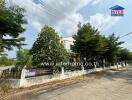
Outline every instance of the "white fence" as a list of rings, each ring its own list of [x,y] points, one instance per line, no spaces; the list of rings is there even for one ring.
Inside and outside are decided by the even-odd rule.
[[[47,75],[34,77],[26,78],[22,77],[20,80],[20,84],[19,87],[28,87],[33,85],[42,84],[48,82],[50,82],[56,80],[60,80],[73,77],[79,76],[93,72],[97,71],[94,69],[86,70],[88,71],[84,70],[79,71],[65,72],[63,71],[63,67],[62,69],[62,73],[61,74]],[[24,76],[24,71],[23,74]]]
[[[22,70],[21,79],[6,80],[0,80],[3,81],[7,82],[10,86],[11,85],[12,88],[27,87],[34,85],[42,84],[48,82],[50,82],[56,80],[60,80],[73,77],[79,76],[91,73],[96,71],[100,71],[104,69],[102,68],[97,68],[86,70],[85,71],[83,67],[82,70],[78,71],[66,72],[64,72],[64,68],[62,68],[61,74],[46,75],[33,77],[28,78],[24,78],[26,77],[26,69],[24,69]],[[117,68],[117,66],[113,66],[111,67],[108,68]],[[122,67],[120,66],[118,66],[118,67]]]

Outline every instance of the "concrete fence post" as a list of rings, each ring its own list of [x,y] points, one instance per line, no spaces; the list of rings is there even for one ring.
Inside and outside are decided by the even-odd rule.
[[[64,67],[61,67],[61,75],[64,75],[65,71],[64,72]]]
[[[85,74],[85,70],[83,64],[81,67],[82,74]]]
[[[2,70],[0,70],[0,78],[2,74]]]
[[[9,68],[9,75],[11,73],[11,69],[13,68]]]
[[[21,74],[21,79],[25,79],[26,75],[26,70],[27,69],[23,68]]]
[[[125,67],[125,63],[126,62],[122,61],[122,66]]]
[[[26,70],[27,69],[23,68],[21,73],[20,86],[21,87],[25,86],[26,84],[26,77],[25,79],[26,75]]]
[[[85,70],[83,64],[82,67],[82,71],[84,71]]]
[[[119,69],[119,65],[118,62],[116,63],[117,69]]]
[[[96,62],[94,62],[94,68],[96,72],[96,66],[97,68]]]

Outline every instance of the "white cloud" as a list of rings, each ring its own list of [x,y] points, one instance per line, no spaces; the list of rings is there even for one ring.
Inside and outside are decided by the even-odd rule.
[[[78,22],[80,22],[84,23],[83,15],[81,15],[78,11],[82,9],[82,8],[90,3],[94,3],[95,4],[100,2],[100,0],[93,0],[95,1],[89,0],[43,0],[44,4],[43,6],[34,2],[32,1],[34,0],[16,0],[15,3],[20,5],[26,9],[27,11],[27,16],[29,24],[30,24],[39,31],[41,30],[41,29],[44,25],[48,25],[52,26],[58,31],[62,34],[69,35],[70,35],[74,34],[77,30],[77,26]],[[119,18],[115,17],[117,18],[112,17],[109,15],[105,15],[98,13],[90,17],[90,19],[88,20],[91,24],[97,28],[102,31],[103,29],[103,31],[108,29],[112,26],[117,22],[118,22]]]
[[[78,13],[74,13],[70,15],[70,16],[63,20],[63,22],[60,22],[58,25],[59,28],[60,26],[60,30],[61,32],[65,31],[67,34],[68,35],[72,34],[70,33],[74,34],[76,32],[78,27],[77,26],[77,25],[79,21],[82,22],[84,21],[83,17],[81,17],[83,16]],[[71,19],[71,20],[70,21],[70,19]],[[73,19],[74,19],[74,20],[73,21]]]
[[[101,0],[95,0],[92,2],[92,6],[93,5],[97,4],[103,1]]]
[[[119,21],[120,18],[118,17],[113,17],[109,15],[105,15],[98,13],[96,14],[92,16],[91,15],[89,21],[96,29],[97,27],[100,31],[104,31],[109,29],[110,28]]]
[[[42,7],[40,4],[38,4],[33,2],[33,0],[16,0],[15,2],[25,8],[27,11],[28,16],[27,16],[29,23],[30,24],[39,31],[45,25],[49,25],[54,27],[60,32],[65,32],[65,34],[74,34],[77,29],[77,25],[79,21],[80,21],[84,22],[83,17],[80,13],[78,13],[79,10],[91,2],[93,0],[43,0],[44,4]]]

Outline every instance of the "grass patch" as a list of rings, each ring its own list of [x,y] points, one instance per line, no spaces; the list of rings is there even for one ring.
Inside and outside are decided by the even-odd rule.
[[[4,82],[3,82],[1,83],[0,84],[0,97],[1,97],[9,93],[9,91],[11,88],[12,87]]]

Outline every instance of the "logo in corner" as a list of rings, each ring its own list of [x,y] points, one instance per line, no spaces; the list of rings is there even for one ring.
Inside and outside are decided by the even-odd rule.
[[[111,16],[124,16],[124,9],[126,9],[118,5],[117,5],[115,6],[114,6],[110,8],[111,10]]]

